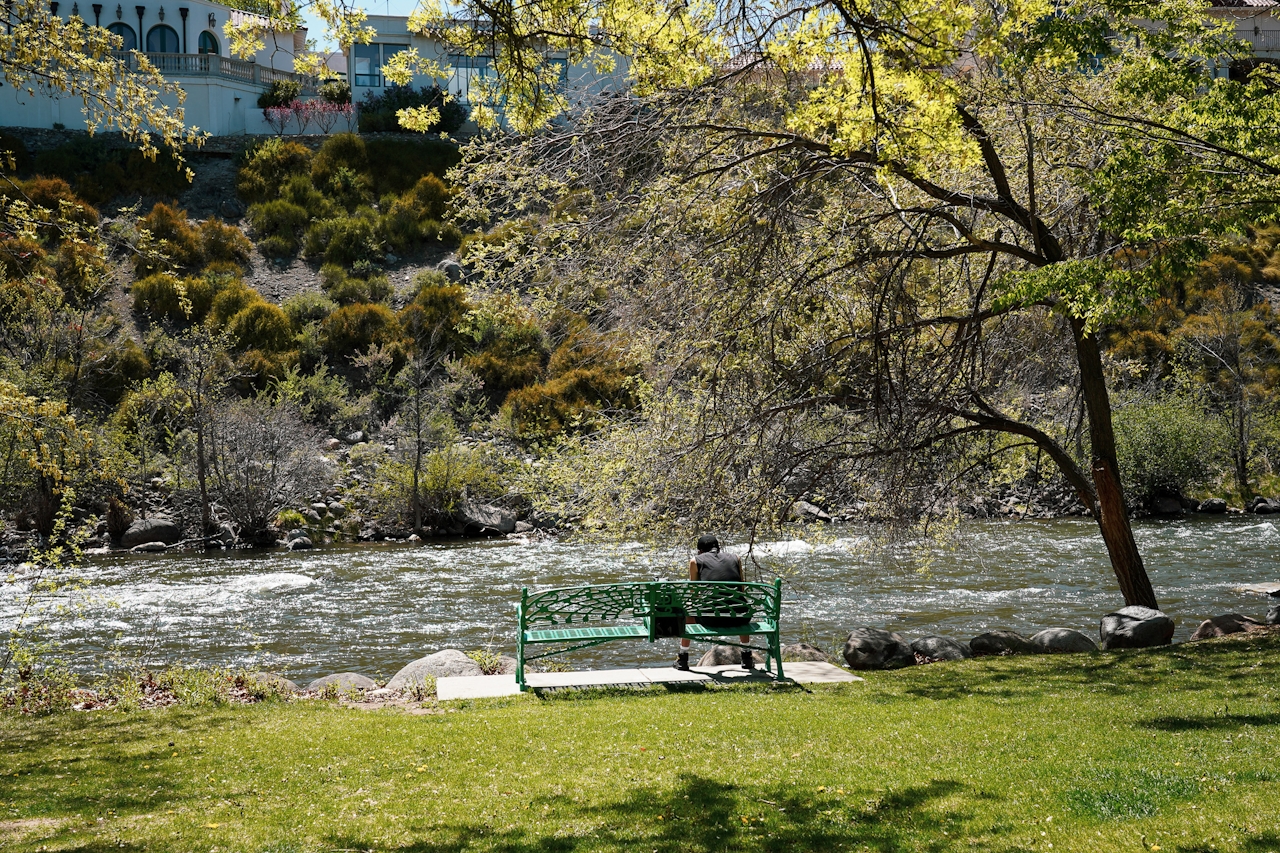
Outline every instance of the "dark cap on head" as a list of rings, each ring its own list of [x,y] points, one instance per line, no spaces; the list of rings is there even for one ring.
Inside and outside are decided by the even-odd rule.
[[[714,535],[708,534],[701,535],[697,542],[697,549],[698,553],[702,553],[713,550],[718,552],[720,547],[718,540]]]

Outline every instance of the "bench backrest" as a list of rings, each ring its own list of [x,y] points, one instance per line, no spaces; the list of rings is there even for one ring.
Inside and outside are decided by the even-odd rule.
[[[634,582],[549,589],[531,593],[527,588],[522,589],[520,609],[521,630],[550,626],[611,622],[655,616],[669,616],[682,611],[690,616],[778,620],[781,606],[781,578],[772,583],[668,581]]]

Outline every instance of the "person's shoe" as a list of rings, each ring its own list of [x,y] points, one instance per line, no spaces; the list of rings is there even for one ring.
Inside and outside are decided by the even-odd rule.
[[[741,649],[741,660],[742,668],[746,670],[755,670],[753,652],[749,649]]]
[[[680,652],[678,654],[676,663],[673,665],[675,669],[682,671],[689,671],[689,652]]]

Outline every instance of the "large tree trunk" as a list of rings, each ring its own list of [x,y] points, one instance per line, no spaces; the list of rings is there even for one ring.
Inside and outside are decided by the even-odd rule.
[[[1157,609],[1156,598],[1134,538],[1120,479],[1110,405],[1096,336],[1085,333],[1083,320],[1071,319],[1071,327],[1074,338],[1084,400],[1088,416],[1091,445],[1091,469],[1097,497],[1095,512],[1126,605],[1140,605]]]

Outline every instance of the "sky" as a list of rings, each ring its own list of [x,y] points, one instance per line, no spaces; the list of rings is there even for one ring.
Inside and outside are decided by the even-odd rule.
[[[363,8],[369,15],[400,15],[407,16],[412,13],[417,5],[418,0],[354,0],[356,5]],[[304,16],[308,30],[308,38],[316,40],[317,48],[321,50],[337,50],[336,43],[326,41],[324,23],[311,14],[309,6],[304,11]]]

